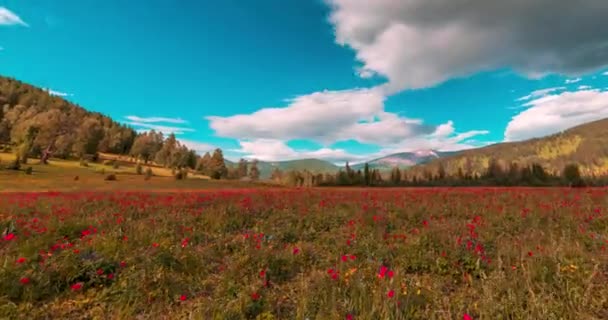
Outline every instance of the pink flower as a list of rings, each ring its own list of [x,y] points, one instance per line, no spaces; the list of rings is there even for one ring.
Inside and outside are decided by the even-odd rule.
[[[473,320],[473,318],[469,315],[466,313],[463,315],[463,320]]]
[[[296,255],[300,252],[300,249],[296,247],[293,249],[293,254]]]
[[[352,314],[347,314],[346,316],[346,320],[353,320],[354,318]]]

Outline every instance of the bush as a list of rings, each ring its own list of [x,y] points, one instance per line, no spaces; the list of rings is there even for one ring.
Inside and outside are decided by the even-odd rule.
[[[74,181],[78,181],[79,180],[79,176],[78,175],[74,177]]]
[[[174,178],[177,180],[182,180],[186,178],[184,175],[183,171],[179,170],[181,171],[177,171],[174,175]]]
[[[109,166],[113,166],[115,162],[114,160],[105,160],[103,163],[103,165]]]
[[[98,170],[99,173],[103,175],[105,175],[105,168],[102,168]]]
[[[112,166],[114,170],[115,169],[119,169],[119,167],[120,167],[118,162],[116,161],[114,161]]]
[[[147,169],[146,167],[145,174],[145,180],[148,180],[153,176],[153,172],[151,168],[149,166]]]
[[[33,168],[30,166],[26,168],[25,173],[25,174],[30,175],[33,173]]]
[[[143,174],[143,166],[142,168],[141,164],[138,163],[135,168],[136,174],[140,175]]]
[[[14,170],[20,170],[21,166],[21,160],[19,156],[20,155],[17,155],[14,161],[7,166],[7,169]]]
[[[116,175],[114,174],[109,174],[105,176],[104,180],[107,181],[116,181],[117,179]]]
[[[80,166],[83,167],[89,167],[89,165],[87,161],[88,160],[82,159],[80,161]]]

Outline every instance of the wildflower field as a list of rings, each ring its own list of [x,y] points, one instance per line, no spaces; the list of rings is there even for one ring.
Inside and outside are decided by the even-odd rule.
[[[280,189],[260,188],[188,192],[124,192],[0,193],[0,318],[12,319],[608,319],[608,189],[445,189]]]

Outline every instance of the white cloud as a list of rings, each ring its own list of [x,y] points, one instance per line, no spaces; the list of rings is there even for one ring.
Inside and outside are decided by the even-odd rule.
[[[179,135],[188,132],[193,132],[196,130],[189,128],[171,126],[159,125],[141,122],[130,121],[125,123],[136,128],[138,132],[153,130],[158,131],[156,132],[161,132],[166,135],[171,134]]]
[[[19,25],[23,26],[28,27],[28,24],[23,21],[20,17],[8,9],[4,7],[0,7],[0,25]]]
[[[530,100],[530,99],[542,97],[547,95],[556,91],[560,91],[568,89],[565,87],[552,87],[554,88],[549,88],[537,90],[534,91],[528,95],[527,95],[516,100],[521,101]]]
[[[199,154],[201,155],[207,152],[211,152],[217,147],[210,144],[205,143],[201,142],[183,139],[178,139],[180,143],[181,143],[190,149],[195,151]]]
[[[180,118],[176,118],[156,117],[142,117],[131,115],[124,117],[127,119],[134,122],[145,123],[164,123],[183,124],[188,122]]]
[[[578,77],[580,78],[568,79],[566,79],[565,83],[568,84],[572,84],[577,83],[583,80],[581,79],[583,78]]]
[[[603,75],[608,76],[608,71],[606,72],[604,72]]]
[[[528,108],[512,118],[505,131],[505,141],[512,141],[523,140],[536,137],[540,137],[559,132],[572,127],[592,121],[602,119],[608,117],[608,92],[595,89],[593,90],[585,90],[573,92],[565,92],[536,99],[523,105]]]
[[[46,88],[42,89],[46,91],[51,95],[62,97],[74,96],[73,95],[73,94],[63,92],[50,89]]]
[[[487,143],[474,141],[469,139],[476,136],[488,134],[488,131],[477,130],[460,133],[456,133],[452,122],[450,121],[437,127],[435,131],[429,134],[408,138],[397,143],[386,146],[379,151],[369,154],[353,154],[343,149],[323,148],[317,150],[297,151],[287,145],[284,141],[277,139],[258,139],[239,142],[241,147],[239,150],[230,150],[244,155],[245,158],[256,159],[264,161],[277,161],[310,158],[316,158],[332,162],[338,164],[342,164],[347,161],[356,163],[386,156],[392,154],[402,152],[413,152],[421,150],[455,151],[473,148],[485,145]]]
[[[341,149],[323,148],[312,151],[297,151],[287,145],[284,141],[272,139],[258,139],[249,141],[240,141],[241,149],[231,151],[235,152],[245,154],[244,158],[253,159],[257,159],[261,161],[282,161],[300,159],[313,158],[320,159],[336,163],[342,163],[346,161],[354,161],[367,159],[367,156],[353,154]]]
[[[592,89],[592,87],[587,85],[581,85],[576,88],[580,91],[581,90],[585,90]]]
[[[405,1],[385,0],[326,0],[331,7],[330,21],[335,29],[336,43],[354,48],[357,59],[363,64],[356,72],[365,78],[377,74],[387,77],[389,81],[385,88],[388,94],[410,88],[421,88],[435,85],[451,78],[467,76],[476,72],[508,67],[532,78],[538,78],[551,73],[577,76],[604,67],[608,65],[607,45],[608,29],[599,27],[603,25],[608,12],[605,0],[586,0],[584,5],[571,1],[538,0],[522,1],[452,0],[409,0]],[[555,26],[551,33],[546,33],[547,25]]]
[[[393,143],[409,137],[432,132],[435,128],[423,124],[421,120],[405,118],[393,113],[384,112],[384,103],[385,97],[380,90],[373,89],[358,89],[339,91],[324,91],[298,97],[292,100],[287,107],[279,108],[265,108],[250,114],[236,115],[228,117],[221,117],[211,116],[206,118],[210,121],[210,127],[215,130],[217,135],[239,139],[268,139],[281,140],[308,139],[326,144],[330,144],[334,142],[353,139],[363,143],[374,143],[378,144]]]

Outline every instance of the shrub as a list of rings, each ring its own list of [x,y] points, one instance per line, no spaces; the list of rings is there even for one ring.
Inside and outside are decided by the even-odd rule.
[[[142,168],[141,164],[138,163],[135,168],[136,174],[140,175],[143,174],[143,166]]]
[[[103,165],[109,166],[113,166],[115,161],[113,160],[105,160],[103,163]]]
[[[177,171],[174,175],[174,178],[177,180],[182,180],[186,178],[184,175],[183,171],[181,170]]]
[[[33,173],[33,168],[30,166],[26,168],[25,173],[25,174],[30,175]]]
[[[145,174],[145,180],[148,180],[153,176],[153,172],[151,168],[149,166],[147,169],[146,167]]]
[[[20,155],[17,155],[14,161],[7,166],[7,169],[14,170],[20,170],[21,166],[21,160],[19,156]]]
[[[113,169],[119,169],[119,167],[120,167],[118,162],[116,161],[114,161],[112,165]]]
[[[88,160],[82,159],[80,161],[80,166],[85,167],[89,167],[89,165],[87,161]]]
[[[105,168],[100,168],[98,172],[103,175],[105,175]]]
[[[109,174],[105,176],[104,180],[107,181],[116,181],[117,179],[116,175],[114,174]]]

